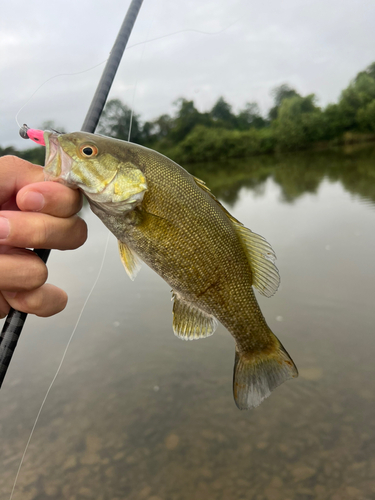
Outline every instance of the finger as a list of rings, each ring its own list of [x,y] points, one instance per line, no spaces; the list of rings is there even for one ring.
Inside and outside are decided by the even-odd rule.
[[[40,258],[34,253],[28,250],[14,249],[8,251],[8,253],[0,255],[0,290],[7,290],[12,292],[32,290],[37,288],[44,284],[48,276],[48,271],[46,266]]]
[[[19,209],[25,211],[36,211],[59,217],[67,218],[77,213],[82,207],[82,196],[80,191],[71,189],[57,182],[42,182],[28,185],[21,189],[17,195],[17,204]]]
[[[43,317],[51,316],[60,312],[65,308],[68,300],[67,295],[64,291],[53,285],[49,284],[45,284],[38,289],[27,292],[19,292],[14,296],[9,296],[7,292],[3,292],[4,296],[10,305],[13,308],[22,312],[33,314]]]
[[[8,303],[3,296],[1,292],[0,293],[0,319],[2,319],[6,317],[9,312],[10,308],[10,307]]]
[[[0,182],[1,186],[0,197],[0,206],[6,202],[21,189],[25,186],[32,183],[43,181],[44,177],[43,168],[30,163],[14,156],[4,156],[0,158]]]
[[[85,222],[77,216],[73,216],[68,218],[58,218],[46,214],[26,212],[4,211],[0,211],[0,245],[8,245],[23,248],[35,248],[58,249],[63,250],[79,248],[87,239],[87,227]]]

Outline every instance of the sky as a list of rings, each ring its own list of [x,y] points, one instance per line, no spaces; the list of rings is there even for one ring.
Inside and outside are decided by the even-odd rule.
[[[256,101],[265,115],[272,105],[271,89],[286,82],[304,96],[315,92],[320,107],[337,101],[341,91],[357,73],[375,61],[375,0],[191,0],[144,0],[109,97],[118,98],[132,107],[142,120],[152,120],[164,113],[174,114],[174,101],[180,97],[192,98],[201,112],[209,110],[220,96],[224,96],[236,112],[248,102]],[[0,0],[0,146],[31,147],[31,142],[20,139],[15,117],[19,111],[18,121],[36,129],[48,120],[68,131],[80,130],[104,66],[99,63],[106,61],[131,0],[68,0],[52,2],[48,0]]]

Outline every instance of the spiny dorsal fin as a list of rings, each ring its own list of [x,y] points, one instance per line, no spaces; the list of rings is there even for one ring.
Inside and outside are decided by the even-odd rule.
[[[187,302],[182,299],[174,292],[173,293],[172,300],[174,300],[173,309],[173,326],[174,334],[181,339],[186,340],[192,340],[209,337],[215,332],[217,325],[217,320],[213,316],[209,315],[200,309]]]
[[[230,214],[220,202],[213,194],[210,189],[209,189],[205,183],[205,182],[200,179],[193,176],[194,180],[199,187],[204,191],[209,194],[209,195],[220,207],[228,217],[231,221],[240,224],[242,224]]]
[[[236,222],[234,225],[236,230],[245,249],[253,275],[253,286],[263,295],[267,297],[271,296],[277,291],[280,282],[280,278],[278,270],[275,264],[276,256],[270,244],[261,236],[248,229],[241,224]]]
[[[129,248],[129,246],[119,240],[118,239],[118,244],[121,260],[129,277],[133,282],[141,267],[142,261],[133,250]]]
[[[215,200],[234,225],[246,252],[253,276],[253,285],[259,292],[267,297],[272,296],[277,290],[280,282],[280,278],[278,270],[275,264],[276,256],[270,244],[261,236],[248,229],[240,222],[231,215],[221,204],[211,192],[204,182],[194,176],[195,183],[203,190],[209,194],[211,198]]]

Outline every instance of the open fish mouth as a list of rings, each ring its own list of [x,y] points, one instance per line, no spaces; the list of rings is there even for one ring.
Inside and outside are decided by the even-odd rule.
[[[44,131],[44,137],[46,148],[44,175],[46,181],[58,181],[72,188],[77,188],[77,185],[73,182],[71,182],[70,175],[73,161],[71,157],[64,152],[59,143],[59,138],[61,134],[49,131]]]
[[[59,147],[56,134],[55,133],[46,131],[44,134],[46,149],[45,166],[47,167],[52,163],[56,156],[58,152]]]

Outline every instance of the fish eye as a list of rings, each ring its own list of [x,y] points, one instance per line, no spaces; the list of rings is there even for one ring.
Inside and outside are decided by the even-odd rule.
[[[98,154],[98,150],[95,146],[91,145],[85,145],[80,147],[80,151],[83,156],[89,157],[93,157],[97,155]]]

